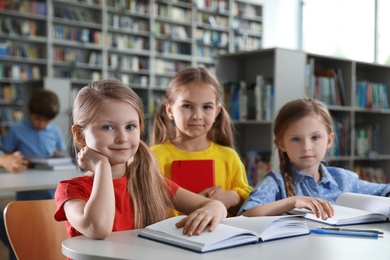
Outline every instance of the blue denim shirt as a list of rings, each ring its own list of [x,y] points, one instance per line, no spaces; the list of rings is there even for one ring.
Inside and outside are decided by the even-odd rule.
[[[314,177],[298,170],[292,166],[293,181],[296,191],[296,196],[309,196],[324,199],[334,203],[339,195],[344,192],[349,192],[382,196],[386,196],[390,191],[390,184],[380,184],[369,182],[359,179],[357,173],[341,168],[331,167],[327,167],[322,164],[320,166],[320,170],[322,174],[322,178],[320,182],[316,183]],[[251,193],[249,197],[243,204],[238,214],[239,215],[245,211],[257,206],[262,205],[279,200],[287,198],[283,177],[279,172],[271,171],[267,173],[262,181],[258,183]]]

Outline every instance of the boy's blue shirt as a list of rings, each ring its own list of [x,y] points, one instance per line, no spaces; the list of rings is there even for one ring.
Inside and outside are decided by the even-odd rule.
[[[63,136],[59,127],[52,123],[50,123],[45,129],[37,131],[32,125],[28,116],[23,118],[21,121],[16,123],[10,128],[6,137],[3,141],[2,146],[3,150],[11,152],[19,151],[26,157],[45,157],[52,156],[55,150],[61,151],[65,151],[65,145],[64,141]]]
[[[299,171],[294,167],[292,167],[293,175],[293,181],[297,196],[309,196],[324,199],[334,203],[339,195],[345,192],[349,192],[383,196],[390,192],[390,184],[380,184],[369,182],[359,179],[356,173],[342,168],[330,167],[320,164],[320,169],[322,174],[322,178],[320,182],[316,184],[314,177]],[[287,198],[283,178],[280,172],[271,171],[267,173],[262,181],[258,183],[242,206],[238,214],[242,214],[245,211],[257,206],[262,205],[279,200]]]

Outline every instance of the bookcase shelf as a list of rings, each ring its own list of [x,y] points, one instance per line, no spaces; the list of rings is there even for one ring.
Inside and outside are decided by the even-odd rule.
[[[345,92],[345,103],[338,106],[329,105],[328,107],[335,121],[340,122],[335,125],[336,137],[335,143],[336,151],[345,151],[340,153],[331,155],[329,159],[329,164],[344,167],[355,171],[362,174],[362,178],[373,181],[379,178],[374,176],[377,169],[381,175],[385,174],[388,181],[390,177],[388,173],[390,169],[390,149],[383,140],[386,140],[388,131],[390,131],[390,110],[388,106],[389,98],[387,94],[387,86],[390,86],[390,67],[381,65],[319,55],[307,53],[307,70],[312,72],[306,75],[313,78],[316,71],[331,70],[339,69],[343,84],[339,84],[337,80],[335,85],[323,86],[325,94],[320,100],[328,103],[331,98],[333,93],[337,93],[338,89]],[[312,79],[310,88],[315,88],[316,82]],[[312,96],[312,92],[306,92],[308,96]],[[361,86],[360,82],[370,83]],[[377,89],[378,93],[374,93],[373,89]],[[337,92],[331,92],[334,87]],[[341,131],[345,134],[338,135]]]
[[[275,112],[290,99],[296,98],[304,96],[304,88],[305,54],[302,52],[277,48],[245,52],[240,52],[233,54],[227,54],[219,56],[217,66],[217,75],[220,81],[224,85],[225,91],[225,104],[228,108],[231,115],[240,115],[234,122],[237,134],[236,142],[236,146],[242,158],[247,165],[250,156],[254,151],[260,154],[267,155],[268,161],[271,154],[272,166],[277,169],[277,156],[273,144],[272,123],[275,116]],[[253,115],[254,119],[250,119],[250,106],[267,102],[264,98],[270,101],[269,106],[262,108],[269,110],[270,118],[265,119],[255,114]],[[241,117],[243,108],[238,97],[229,98],[237,91],[246,94],[247,112]],[[271,86],[272,90],[269,95],[265,96],[265,85]],[[258,180],[248,176],[249,181],[252,185],[256,184]],[[255,87],[259,90],[263,89],[264,97],[260,92],[256,95]],[[260,82],[259,78],[267,79],[268,84],[262,84],[266,80]],[[231,107],[238,100],[238,105]],[[246,86],[244,93],[242,86]],[[250,97],[254,98],[250,102]],[[249,92],[251,88],[253,92]]]
[[[237,50],[235,37],[241,37],[241,30],[247,35],[254,34],[238,27],[233,32],[233,23],[238,19],[243,22],[237,25],[256,22],[261,24],[262,8],[257,4],[245,4],[245,8],[241,10],[238,18],[237,11],[232,9],[243,5],[242,1],[232,0],[101,0],[36,0],[28,1],[17,0],[13,1],[4,1],[4,5],[0,5],[0,87],[11,83],[4,80],[13,79],[23,81],[12,83],[20,85],[27,80],[42,80],[46,77],[70,80],[73,96],[82,87],[94,80],[109,77],[116,77],[134,88],[144,102],[147,118],[151,120],[162,96],[170,80],[179,70],[191,66],[204,66],[214,73],[218,55],[224,54]],[[34,71],[35,77],[15,77],[11,71],[16,64],[20,71]],[[6,48],[11,44],[32,55],[11,55]],[[245,14],[245,10],[256,11],[256,15]],[[262,39],[261,29],[254,37]],[[257,49],[261,45],[257,45],[252,48]]]
[[[315,93],[317,98],[323,101],[327,104],[335,123],[334,127],[336,136],[334,148],[326,158],[329,165],[344,167],[360,173],[362,178],[372,181],[383,180],[379,175],[390,178],[390,148],[385,141],[390,130],[390,110],[388,106],[389,98],[387,94],[387,88],[390,84],[390,67],[381,65],[362,62],[278,48],[222,55],[218,58],[217,69],[217,74],[225,89],[225,102],[234,120],[237,132],[236,144],[243,161],[248,162],[248,155],[256,151],[260,154],[271,154],[271,164],[273,169],[278,170],[278,160],[273,142],[272,123],[277,111],[287,102],[293,99],[307,96],[312,98]],[[357,89],[361,80],[377,84],[383,88],[383,92],[375,97],[383,102],[378,105],[374,106],[374,93],[370,88],[364,93],[364,98],[371,100],[366,107],[361,107],[357,101],[363,97],[358,96]],[[265,120],[261,117],[249,115],[251,103],[264,104],[267,99],[271,100],[271,120]],[[273,89],[272,94],[265,100],[257,93],[250,92],[259,85],[264,86],[271,83]],[[336,99],[336,94],[342,86],[344,98],[342,103],[334,105],[332,100]],[[330,72],[327,80],[328,84],[321,85],[323,72]],[[243,108],[239,105],[242,98],[249,106]],[[257,180],[250,179],[251,183],[256,184]],[[242,109],[247,113],[242,117]],[[249,98],[255,96],[254,101]],[[336,77],[342,77],[342,81]]]

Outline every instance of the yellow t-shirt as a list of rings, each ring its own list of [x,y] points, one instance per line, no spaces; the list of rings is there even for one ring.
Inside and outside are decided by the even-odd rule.
[[[247,199],[252,189],[252,188],[248,183],[246,175],[245,167],[239,156],[235,150],[225,146],[222,146],[212,142],[208,148],[202,151],[196,152],[191,152],[178,149],[169,141],[165,142],[165,143],[152,146],[151,149],[157,157],[162,174],[170,180],[172,177],[172,161],[177,160],[190,160],[213,159],[215,164],[215,178],[216,186],[220,186],[224,190],[232,190],[238,193],[243,200]]]

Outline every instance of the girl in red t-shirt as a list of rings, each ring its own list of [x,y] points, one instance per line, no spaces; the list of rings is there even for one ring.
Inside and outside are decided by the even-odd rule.
[[[222,218],[226,217],[226,209],[222,203],[216,200],[211,200],[183,189],[161,175],[157,162],[149,148],[141,139],[144,129],[144,114],[142,102],[135,92],[117,79],[106,79],[91,83],[80,90],[74,102],[72,131],[78,162],[81,168],[87,171],[83,176],[64,181],[58,185],[55,196],[57,208],[54,218],[58,221],[67,220],[68,236],[84,235],[92,238],[101,239],[106,237],[113,231],[137,229],[168,218],[173,208],[189,215],[175,225],[183,228],[183,234],[192,235],[200,235],[206,227],[209,231],[213,230]]]

